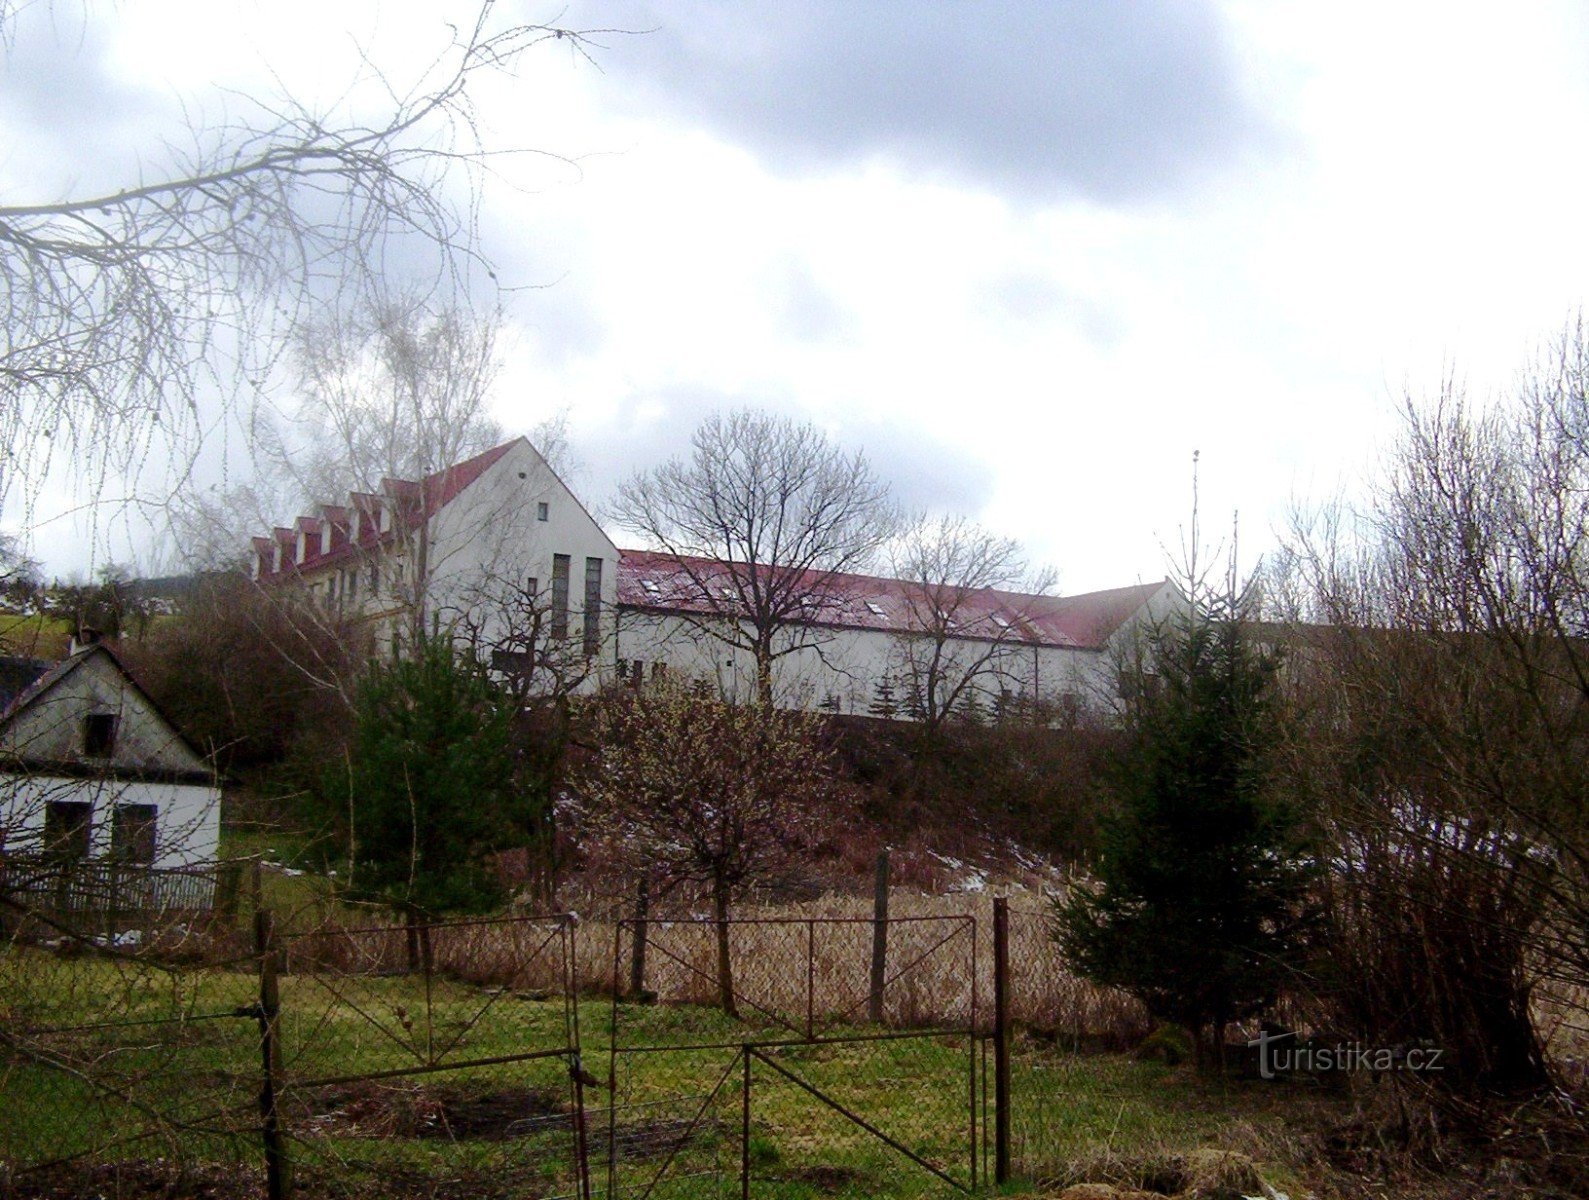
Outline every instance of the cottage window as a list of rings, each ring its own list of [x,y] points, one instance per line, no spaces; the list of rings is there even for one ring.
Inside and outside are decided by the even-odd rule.
[[[152,865],[155,860],[157,839],[157,806],[152,804],[124,803],[115,805],[112,816],[111,841],[111,855],[120,861],[140,865]]]
[[[105,713],[87,715],[83,720],[83,756],[101,758],[110,756],[114,750],[117,724],[116,715]]]
[[[55,857],[77,859],[86,857],[89,853],[92,805],[83,801],[52,800],[45,803],[44,847],[47,854]]]
[[[549,519],[549,503],[544,501],[537,503],[537,521],[546,523]]]

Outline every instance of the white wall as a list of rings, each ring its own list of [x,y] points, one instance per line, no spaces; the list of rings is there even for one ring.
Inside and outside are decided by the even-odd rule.
[[[41,849],[46,807],[49,801],[70,801],[91,803],[90,857],[98,857],[110,852],[113,813],[117,804],[148,804],[156,807],[156,867],[169,868],[201,865],[216,860],[219,846],[220,790],[214,787],[178,783],[103,779],[83,779],[49,775],[0,772],[0,826],[5,832],[4,849],[24,853]]]
[[[866,714],[872,705],[878,680],[886,676],[894,681],[896,703],[903,709],[907,698],[902,678],[908,674],[901,651],[901,635],[868,628],[819,630],[820,643],[779,657],[774,670],[775,700],[786,706],[816,709],[831,695],[838,697],[840,712]],[[669,671],[710,681],[725,695],[746,700],[755,694],[755,664],[751,655],[708,634],[695,623],[677,616],[626,608],[619,619],[616,653],[624,662],[643,662],[648,676],[651,662],[665,662]],[[1053,702],[1074,695],[1078,704],[1095,706],[1102,691],[1112,691],[1114,665],[1108,651],[1011,644],[999,648],[997,669],[979,680],[982,702],[990,712],[1002,685],[1017,696]],[[985,655],[986,643],[952,639],[947,649],[971,664]]]

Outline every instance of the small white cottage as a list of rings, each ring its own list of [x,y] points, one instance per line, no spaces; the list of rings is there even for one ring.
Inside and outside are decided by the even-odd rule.
[[[214,863],[218,851],[220,792],[214,771],[150,698],[108,646],[93,643],[55,664],[19,659],[0,660],[0,856],[47,857],[60,862],[101,860],[144,869],[190,867]]]

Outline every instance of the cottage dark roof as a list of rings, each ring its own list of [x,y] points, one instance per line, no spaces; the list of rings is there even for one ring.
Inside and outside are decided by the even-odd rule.
[[[54,664],[49,661],[31,658],[3,656],[0,660],[0,715],[7,713],[20,696],[51,671]]]

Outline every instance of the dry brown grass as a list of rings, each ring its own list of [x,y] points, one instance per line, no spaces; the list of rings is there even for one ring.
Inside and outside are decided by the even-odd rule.
[[[739,905],[731,940],[737,991],[768,1010],[801,1018],[809,1006],[816,1020],[865,1016],[872,935],[870,898],[830,894],[807,903]],[[991,1025],[993,997],[992,893],[935,895],[898,891],[891,894],[885,1022],[901,1025]],[[1011,1020],[1078,1043],[1113,1046],[1132,1044],[1150,1028],[1146,1012],[1129,996],[1091,984],[1070,971],[1049,934],[1048,908],[1040,896],[1021,891],[1010,899]],[[645,985],[660,1003],[711,1003],[715,997],[715,942],[707,911],[684,909],[685,921],[656,918],[650,922]],[[610,919],[582,921],[578,939],[578,977],[583,988],[606,992],[628,985],[633,930]]]
[[[730,942],[736,989],[747,1017],[791,1025],[864,1021],[867,1011],[872,934],[870,897],[831,894],[804,903],[738,905]],[[934,895],[898,889],[891,896],[884,1022],[898,1026],[991,1027],[993,1012],[992,893]],[[1127,995],[1089,983],[1069,970],[1049,933],[1048,906],[1040,894],[1014,889],[1010,899],[1011,1020],[1069,1045],[1117,1049],[1136,1043],[1152,1027],[1144,1009]],[[436,926],[431,936],[431,958],[438,972],[457,979],[532,993],[560,990],[562,966],[560,943],[543,944],[551,925],[543,922],[490,921]],[[707,907],[672,895],[651,914],[644,988],[658,1004],[713,1004],[717,1000],[715,931]],[[574,972],[580,992],[602,995],[628,991],[633,942],[629,905],[587,896],[585,913],[575,919]],[[408,937],[401,928],[352,932],[334,918],[292,941],[293,968],[372,973],[401,971],[409,961]]]

